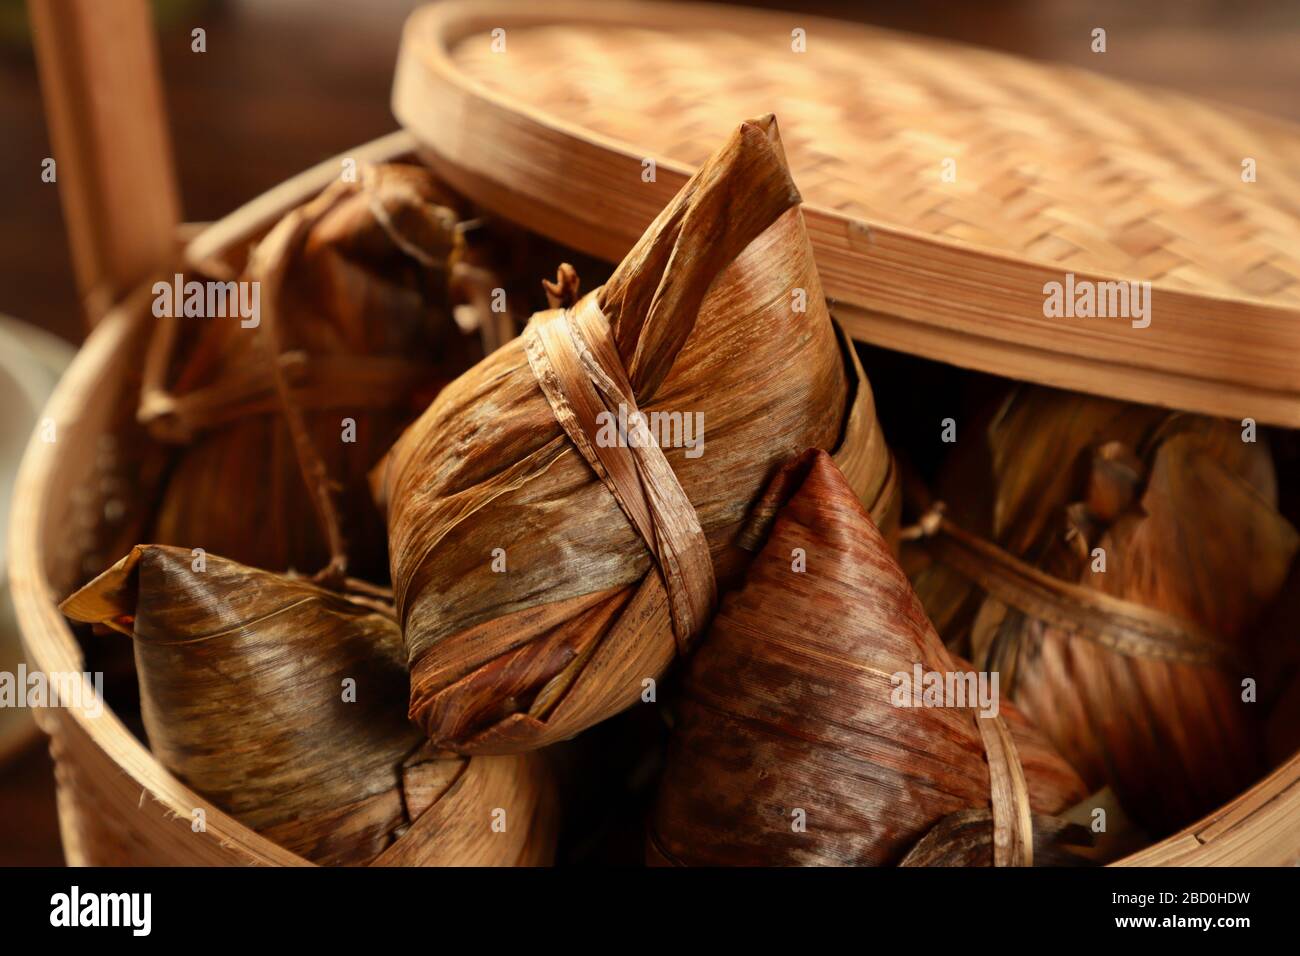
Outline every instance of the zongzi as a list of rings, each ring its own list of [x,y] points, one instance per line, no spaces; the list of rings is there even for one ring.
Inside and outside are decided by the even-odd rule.
[[[377,494],[387,507],[392,579],[411,670],[411,716],[436,744],[465,752],[515,752],[566,738],[632,704],[694,640],[712,613],[716,593],[740,574],[749,555],[733,544],[750,508],[778,463],[808,446],[833,449],[860,497],[887,526],[897,519],[893,467],[876,420],[869,385],[830,320],[773,117],[742,124],[654,221],[608,282],[569,306],[564,300],[577,284],[563,271],[551,291],[559,308],[534,315],[524,333],[449,386],[405,433],[376,475]]]
[[[442,385],[482,356],[477,338],[459,330],[452,318],[451,283],[458,236],[454,202],[425,170],[412,165],[362,166],[356,181],[339,181],[284,217],[254,249],[243,272],[226,278],[259,307],[251,319],[164,313],[151,343],[139,415],[155,437],[182,446],[158,509],[154,537],[164,543],[201,548],[263,569],[313,572],[330,565],[338,577],[349,560],[352,574],[381,581],[388,571],[382,523],[367,492],[366,474],[400,432]]]
[[[1077,830],[1050,818],[1086,795],[1081,779],[1013,707],[1000,700],[997,684],[951,657],[935,633],[886,541],[829,455],[815,450],[796,459],[774,479],[767,498],[777,515],[741,589],[729,595],[689,665],[650,831],[648,853],[651,862],[691,865],[896,865],[923,839],[929,840],[911,862],[970,862],[985,853],[989,863],[1024,865]]]
[[[538,865],[550,862],[555,836],[555,806],[543,754],[467,758],[433,751],[405,718],[406,672],[394,613],[381,598],[330,592],[301,579],[253,569],[219,557],[167,546],[143,545],[65,601],[61,608],[73,619],[106,627],[134,638],[145,725],[153,754],[177,777],[249,827],[289,849],[322,864],[483,865]]]
[[[1262,772],[1261,703],[1278,695],[1277,676],[1258,666],[1254,634],[1285,583],[1298,545],[1296,531],[1277,509],[1276,478],[1266,445],[1234,423],[1038,388],[1021,388],[1008,397],[981,437],[984,459],[992,465],[994,498],[981,500],[964,493],[981,482],[959,472],[945,495],[946,514],[934,508],[919,524],[920,543],[935,562],[916,579],[923,600],[949,628],[946,639],[968,643],[977,665],[999,671],[1006,690],[1093,788],[1109,784],[1129,814],[1155,836],[1166,834],[1236,795]]]

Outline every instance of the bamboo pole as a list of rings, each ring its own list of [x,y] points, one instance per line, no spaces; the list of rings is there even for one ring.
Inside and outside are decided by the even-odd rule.
[[[147,0],[28,0],[46,112],[79,293],[91,324],[172,255],[180,211],[154,32]]]

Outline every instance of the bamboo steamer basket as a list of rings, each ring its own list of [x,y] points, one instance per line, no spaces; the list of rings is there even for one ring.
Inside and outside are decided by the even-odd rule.
[[[458,0],[424,7],[408,20],[398,62],[393,111],[427,148],[430,165],[459,191],[547,236],[606,259],[621,255],[739,116],[777,114],[822,280],[838,320],[858,340],[998,375],[1144,403],[1300,428],[1300,196],[1300,127],[1167,91],[1117,82],[1098,74],[796,13],[770,13],[719,6],[614,0],[517,5],[504,0]],[[1043,286],[1068,272],[1092,281],[1151,281],[1151,326],[1135,330],[1125,320],[1045,318]],[[1241,180],[1246,157],[1256,160],[1257,182]],[[655,160],[655,182],[641,181],[644,161]],[[956,180],[941,178],[948,159]]]
[[[11,530],[11,587],[29,667],[48,672],[83,671],[83,652],[56,603],[70,592],[81,572],[78,560],[63,544],[75,508],[74,493],[93,478],[96,439],[111,427],[122,407],[133,408],[137,398],[128,372],[138,359],[151,317],[148,296],[137,294],[105,316],[85,343],[43,413],[55,422],[59,440],[51,444],[32,438],[17,479]],[[36,713],[55,762],[59,816],[65,856],[72,865],[310,865],[225,814],[170,774],[107,706],[97,718],[82,708],[47,708]],[[1191,828],[1122,861],[1134,865],[1238,864],[1288,865],[1300,862],[1300,755],[1237,799]],[[335,159],[297,176],[204,230],[188,247],[190,258],[235,255],[283,214],[313,195],[335,178],[340,165]],[[379,162],[410,157],[416,143],[401,132],[347,153],[349,158]],[[194,809],[204,810],[207,832],[193,832]]]
[[[156,228],[176,218],[165,160],[155,164],[162,182],[136,174],[123,183],[99,183],[116,194],[109,208],[92,216],[96,229],[82,229],[70,214],[79,279],[90,312],[105,312],[42,413],[56,424],[57,442],[32,437],[16,483],[10,538],[12,595],[30,667],[47,672],[84,671],[84,654],[56,604],[86,575],[81,555],[68,545],[68,529],[83,519],[85,489],[94,484],[96,443],[133,416],[141,349],[149,331],[150,299],[142,268],[164,266],[173,252],[130,213],[143,209]],[[688,164],[663,157],[658,184],[643,193],[632,211],[609,205],[615,189],[591,206],[571,205],[572,194],[538,192],[561,185],[544,158],[560,154],[571,162],[567,189],[608,182],[610,156],[639,176],[641,152],[506,100],[457,70],[441,44],[498,27],[533,22],[535,15],[490,3],[444,5],[417,13],[408,27],[395,93],[399,115],[417,134],[397,133],[344,154],[359,161],[424,160],[470,197],[530,228],[610,259],[618,258],[689,171]],[[55,763],[60,823],[66,859],[75,865],[310,865],[220,811],[169,773],[108,707],[96,718],[85,707],[59,707],[37,712]],[[1121,865],[1279,865],[1300,863],[1300,758],[1299,754],[1242,795],[1195,825],[1122,861]],[[244,250],[286,212],[322,189],[338,175],[340,157],[304,172],[201,231],[185,248],[186,259],[241,258]],[[929,357],[1081,389],[1097,361],[1040,349],[1029,360],[998,343],[971,346],[973,358],[955,351],[969,339],[939,324],[908,348]],[[852,237],[860,226],[833,223],[815,203],[808,210],[809,225],[829,282],[868,261],[877,269],[891,260],[846,258],[824,250],[829,236]],[[1226,402],[1246,401],[1253,386],[1210,377],[1211,385],[1173,369],[1140,380],[1123,397],[1154,402],[1153,383],[1181,381],[1185,408],[1201,408],[1188,392],[1223,387]],[[619,23],[645,10],[617,2],[576,9],[564,3],[547,5],[546,21]],[[1258,419],[1300,424],[1300,374],[1266,395]],[[687,25],[734,23],[735,13],[703,8],[661,13],[661,18]],[[1274,302],[1241,298],[1228,303],[1262,327],[1290,310]],[[447,110],[436,145],[412,110],[416,95],[427,97],[422,108]],[[858,336],[894,322],[866,308],[848,311],[848,327]],[[528,157],[502,182],[490,177],[502,170],[479,154],[490,131],[499,163],[516,154]],[[900,231],[892,257],[936,245]],[[156,156],[157,130],[127,131],[146,154]],[[68,51],[41,50],[43,73]],[[124,190],[147,188],[155,187],[135,205],[123,200]],[[158,97],[147,85],[126,83],[127,93]],[[198,833],[191,826],[196,808],[204,811],[206,827]],[[88,2],[81,11],[92,17],[111,14]],[[33,18],[39,20],[47,0],[35,0]],[[130,241],[113,243],[117,222]]]

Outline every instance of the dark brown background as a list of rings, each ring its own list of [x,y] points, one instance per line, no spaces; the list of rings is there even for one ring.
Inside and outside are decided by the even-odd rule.
[[[396,128],[387,98],[401,24],[416,0],[160,0],[159,41],[184,214],[192,222],[213,219],[320,160]],[[983,0],[917,0],[905,3],[855,2],[768,3],[966,42],[1103,71],[1113,76],[1171,87],[1300,121],[1300,4],[1283,0],[1092,0]],[[42,117],[34,60],[20,24],[23,12],[20,0],[0,1],[0,310],[78,341],[82,329],[55,186],[40,183],[40,162],[51,153]],[[60,862],[48,761],[39,743],[0,769],[0,865]],[[1107,29],[1108,51],[1101,56],[1090,52],[1090,31],[1098,25]],[[207,53],[190,52],[190,30],[197,25],[207,30]]]

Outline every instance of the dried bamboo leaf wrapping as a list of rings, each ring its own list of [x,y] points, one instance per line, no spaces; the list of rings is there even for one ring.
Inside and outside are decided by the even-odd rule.
[[[884,539],[831,459],[820,451],[791,466],[792,489],[741,589],[728,595],[689,667],[649,837],[651,861],[699,865],[896,865],[920,838],[951,814],[990,807],[990,766],[974,712],[966,707],[896,707],[894,673],[949,672],[967,667],[954,661],[939,640]],[[1001,704],[1023,770],[1030,807],[1039,814],[1057,813],[1085,795],[1082,781],[1017,712]]]
[[[891,461],[875,420],[870,390],[854,359],[847,358],[830,319],[773,119],[744,123],[667,207],[607,283],[566,312],[535,315],[523,339],[506,345],[448,387],[400,440],[376,479],[388,512],[391,571],[412,673],[411,716],[436,743],[466,752],[513,752],[565,738],[637,701],[645,680],[658,678],[690,635],[675,634],[669,590],[636,525],[563,428],[530,363],[529,341],[566,315],[593,320],[586,332],[609,330],[591,351],[616,357],[611,374],[624,377],[641,411],[704,415],[704,447],[698,458],[682,446],[661,449],[705,536],[717,581],[725,587],[748,559],[732,542],[776,464],[808,446],[837,449],[862,499],[890,522],[895,499]]]
[[[935,491],[950,518],[962,528],[1000,543],[1010,552],[1035,562],[1037,545],[1050,533],[1047,524],[1059,516],[1043,503],[1071,500],[1080,480],[1078,459],[1087,447],[1115,439],[1133,448],[1168,413],[1164,410],[1043,389],[1041,400],[1023,401],[1024,391],[1015,388],[1001,406],[983,411],[969,431],[979,436],[979,440],[958,440]],[[938,632],[949,645],[969,652],[969,629],[983,596],[968,578],[940,562],[933,562],[913,574],[913,584]],[[1044,464],[1030,466],[1026,451],[993,436],[1012,432],[1032,437]]]
[[[110,627],[134,638],[144,721],[153,753],[176,776],[253,829],[316,862],[334,864],[386,862],[396,853],[408,865],[548,863],[554,840],[553,797],[540,754],[494,758],[495,763],[431,752],[403,716],[406,673],[395,615],[382,602],[332,593],[302,580],[253,569],[209,554],[197,571],[190,550],[145,544],[65,601],[62,609],[74,619]],[[493,832],[494,809],[505,812],[506,833]]]
[[[993,866],[995,854],[990,811],[981,809],[959,811],[944,818],[925,834],[898,865],[905,867],[948,867]],[[1081,825],[1055,817],[1034,815],[1033,821],[1034,853],[1035,866],[1087,866],[1088,860],[1080,854],[1079,847],[1086,847],[1090,838],[1088,830]]]
[[[1110,784],[1129,813],[1155,835],[1167,833],[1219,805],[1251,782],[1261,770],[1257,704],[1243,700],[1243,678],[1256,678],[1263,698],[1269,676],[1253,667],[1253,631],[1282,588],[1297,549],[1297,533],[1278,512],[1274,472],[1266,446],[1242,441],[1240,425],[1039,389],[1022,389],[1009,400],[987,433],[996,491],[989,532],[1008,554],[1051,576],[1046,586],[1060,594],[1064,618],[1047,612],[1020,583],[989,597],[977,588],[971,640],[977,663],[1000,670],[1009,692],[1093,787]],[[943,558],[953,539],[946,532],[927,543],[950,576],[954,565]],[[1146,617],[1174,640],[1160,645],[1137,631]],[[962,501],[958,491],[955,512],[978,515],[979,502]],[[1090,606],[1113,598],[1125,603],[1098,614]],[[924,582],[919,589],[928,601],[937,593]]]
[[[272,362],[280,363],[337,499],[354,572],[381,581],[387,572],[383,525],[366,490],[366,473],[439,386],[481,357],[476,338],[461,333],[452,320],[448,287],[457,227],[451,201],[426,171],[397,164],[363,168],[358,183],[337,182],[317,198],[288,214],[253,252],[242,281],[261,283],[259,325],[244,329],[237,318],[163,318],[153,344],[139,414],[158,438],[185,443],[163,496],[154,533],[158,541],[209,550],[266,569],[316,571],[333,557],[274,387]],[[344,440],[345,418],[355,421],[355,435]]]

